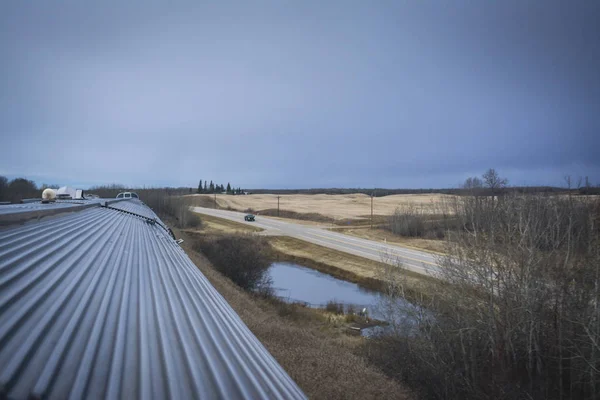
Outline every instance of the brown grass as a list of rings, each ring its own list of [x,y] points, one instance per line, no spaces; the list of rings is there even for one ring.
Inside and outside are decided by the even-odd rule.
[[[356,354],[365,339],[346,335],[339,330],[331,329],[328,321],[317,312],[294,305],[286,305],[274,300],[262,299],[245,292],[215,270],[203,256],[192,249],[192,240],[187,240],[182,245],[189,256],[211,283],[228,302],[251,330],[310,398],[321,399],[368,399],[383,398],[406,399],[412,398],[409,391],[366,362],[365,358]],[[178,236],[183,233],[175,232]]]
[[[337,220],[350,219],[363,219],[371,214],[371,198],[365,194],[333,195],[317,194],[319,195],[280,195],[280,209],[305,214],[314,213]],[[374,214],[382,216],[393,214],[396,208],[405,204],[414,204],[426,213],[434,213],[438,212],[436,204],[441,200],[449,199],[454,196],[438,194],[412,194],[410,195],[393,195],[374,198]],[[228,195],[217,195],[217,203],[220,208],[229,208],[242,211],[250,208],[257,211],[272,209],[277,209],[277,195],[264,194],[234,196]],[[203,198],[198,200],[211,207],[214,201],[214,195],[192,195],[188,197]]]
[[[210,208],[214,208],[215,204],[214,199],[214,195],[186,195],[182,197],[189,199],[191,205],[201,207]]]
[[[332,224],[328,224],[316,221],[314,221],[306,219],[295,219],[291,220],[288,218],[272,216],[267,216],[267,218],[284,222],[293,223],[303,225],[315,226],[320,227],[328,227],[333,226]],[[259,213],[258,216],[262,218],[264,215]]]
[[[330,217],[317,213],[301,213],[293,211],[286,210],[282,210],[272,209],[265,209],[258,212],[260,216],[267,216],[284,218],[288,219],[303,220],[324,223],[333,223],[334,219]]]

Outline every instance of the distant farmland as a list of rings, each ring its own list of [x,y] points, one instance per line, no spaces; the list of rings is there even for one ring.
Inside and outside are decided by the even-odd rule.
[[[364,194],[353,194],[333,195],[319,194],[311,195],[295,194],[293,195],[281,195],[279,201],[280,210],[290,211],[304,214],[315,213],[336,219],[360,219],[369,216],[371,212],[371,197]],[[435,214],[440,213],[439,206],[442,201],[451,199],[455,196],[442,194],[405,194],[403,195],[393,195],[374,198],[374,214],[380,216],[393,214],[397,207],[409,204],[413,205],[424,213]],[[233,195],[216,195],[217,203],[220,208],[229,208],[241,211],[251,209],[256,211],[277,209],[278,196],[274,194]],[[191,195],[201,198],[200,202],[207,207],[214,203],[214,195]]]

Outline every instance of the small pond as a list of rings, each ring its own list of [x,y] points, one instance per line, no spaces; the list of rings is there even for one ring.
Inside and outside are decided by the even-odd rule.
[[[338,279],[315,270],[297,264],[284,262],[277,262],[272,264],[269,272],[277,296],[292,301],[304,302],[314,307],[324,307],[330,300],[346,304],[369,306],[378,304],[381,294],[361,288],[357,284]]]
[[[275,291],[275,295],[288,302],[301,302],[313,307],[324,308],[328,302],[332,301],[353,306],[357,312],[366,306],[369,316],[381,320],[407,322],[407,316],[398,314],[398,307],[393,307],[395,312],[385,311],[390,310],[388,298],[381,293],[363,288],[354,283],[342,280],[301,265],[285,262],[277,262],[272,264],[269,273],[272,280],[272,285]],[[410,303],[399,299],[404,309],[411,308]]]

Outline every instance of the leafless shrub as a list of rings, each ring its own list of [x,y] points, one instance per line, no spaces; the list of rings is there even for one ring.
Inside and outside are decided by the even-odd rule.
[[[259,236],[247,234],[238,234],[226,236],[202,239],[196,243],[196,249],[205,254],[218,271],[228,277],[235,283],[245,290],[258,292],[262,294],[271,294],[271,280],[267,272],[270,266],[271,262],[268,256],[269,252],[269,245],[265,238]]]
[[[344,304],[334,301],[336,300],[330,300],[326,305],[325,310],[332,313],[340,315],[344,315]]]
[[[346,323],[354,323],[360,321],[361,321],[361,317],[360,317],[356,314],[352,314],[348,313],[345,315],[345,319],[344,319]]]
[[[284,301],[278,301],[276,309],[279,316],[294,320],[298,319],[300,316],[298,310],[301,305],[293,303],[289,303]]]
[[[387,224],[383,226],[396,235],[408,237],[421,237],[429,239],[444,239],[448,230],[457,228],[456,219],[449,215],[444,208],[447,204],[434,204],[428,205],[430,211],[435,211],[435,214],[425,211],[414,204],[409,203],[398,207],[392,215],[388,217]]]
[[[201,226],[201,220],[199,216],[190,209],[190,203],[184,198],[172,198],[171,211],[174,215],[176,222],[176,226],[180,228],[197,228]]]
[[[351,315],[356,314],[356,307],[352,304],[348,304],[346,307],[346,314]]]
[[[172,220],[177,228],[196,228],[200,227],[202,223],[200,218],[196,213],[192,212],[190,208],[193,204],[193,198],[168,195],[167,192],[161,189],[153,189],[138,192],[140,199],[146,203],[159,217]]]
[[[463,224],[448,243],[447,256],[440,259],[441,270],[440,281],[429,283],[423,291],[428,297],[412,298],[418,309],[426,310],[428,317],[415,319],[417,329],[408,334],[398,331],[393,335],[369,342],[368,357],[386,369],[390,375],[400,377],[428,398],[484,398],[594,399],[600,396],[600,205],[597,200],[530,194],[522,195],[516,194],[498,196],[494,199],[475,196],[455,200],[454,214]],[[404,284],[392,275],[387,280],[391,297],[404,295]]]
[[[306,220],[318,222],[333,223],[334,219],[330,217],[317,213],[305,213],[297,212],[289,210],[279,210],[274,208],[272,209],[268,209],[260,210],[260,215],[267,216],[274,216],[283,218],[287,218],[301,220]]]
[[[403,236],[416,237],[420,237],[424,235],[425,231],[425,223],[423,215],[415,205],[409,203],[397,208],[394,213],[389,219],[389,229],[395,234]]]

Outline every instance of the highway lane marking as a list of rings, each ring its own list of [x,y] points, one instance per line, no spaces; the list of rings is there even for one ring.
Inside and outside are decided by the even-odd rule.
[[[433,256],[437,255],[429,252],[406,248],[402,245],[398,245],[393,243],[385,243],[386,246],[395,247],[404,252],[415,256]],[[365,239],[337,232],[321,229],[319,230],[326,231],[332,235],[339,237],[347,238],[348,240],[358,242],[358,243],[362,242],[364,243],[365,241],[369,242],[380,243],[372,239]]]
[[[356,246],[374,252],[389,250],[402,259],[409,260],[422,264],[418,265],[404,263],[408,266],[426,271],[433,270],[422,265],[427,264],[437,268],[438,264],[427,261],[413,258],[402,254],[402,249],[398,249],[391,247],[386,247],[378,243],[373,241],[373,247],[368,247],[359,243],[352,243],[356,238],[343,238],[349,240],[341,240],[334,237],[336,233],[330,232],[331,236],[324,236],[314,232],[316,228],[305,228],[296,224],[279,221],[268,221],[274,225],[279,225],[279,227],[273,226],[269,226],[265,224],[253,224],[256,226],[279,230],[283,233],[293,237],[303,237],[305,241],[312,242],[305,239],[310,239],[326,247],[331,248],[332,243],[313,238],[306,235],[313,235],[331,241],[338,242],[351,247],[338,246],[337,250],[345,252],[353,252],[368,256],[366,258],[381,262],[381,260],[376,260],[372,257],[376,257],[374,254],[365,252],[360,250],[354,249],[350,246]],[[220,214],[220,216],[235,222],[243,222],[238,220],[233,220],[234,217],[240,217],[239,213],[227,211],[209,209],[212,214],[207,213],[205,214],[216,216],[215,214]],[[292,229],[300,230],[298,233],[284,231],[282,225]],[[243,221],[244,224],[253,225],[247,221]],[[380,246],[379,249],[374,246]]]
[[[364,244],[361,247],[365,248],[364,245],[365,242],[371,242],[374,244],[381,245],[380,243],[369,239],[363,239],[341,234],[338,232],[328,231],[324,229],[307,226],[290,222],[275,220],[268,220],[267,224],[272,224],[274,228],[282,229],[284,227],[292,229],[300,229],[303,231],[320,231],[329,234],[333,238],[334,236],[340,238],[340,240],[344,240],[353,242]],[[396,251],[415,256],[432,257],[433,255],[427,252],[421,252],[403,248],[404,247],[393,245],[395,246],[385,244],[384,247],[392,248]],[[219,212],[226,213],[232,213],[229,215],[240,215],[236,212],[219,210]],[[422,261],[431,265],[436,265],[438,264],[425,261]],[[267,219],[260,222],[263,223],[267,222]]]
[[[299,224],[280,221],[268,221],[274,223],[274,225],[278,225],[296,229],[300,228],[303,231],[307,231],[321,237],[326,237],[313,232],[318,231],[326,233],[330,235],[331,240],[337,240],[333,238],[335,237],[339,238],[338,241],[343,242],[347,241],[347,245],[353,242],[358,246],[368,249],[365,245],[365,242],[372,242],[373,246],[377,245],[394,251],[400,253],[401,256],[412,260],[425,263],[431,265],[437,266],[439,264],[428,261],[424,261],[420,259],[416,259],[405,255],[406,254],[414,256],[429,257],[433,257],[432,253],[413,251],[401,247],[401,246],[382,244],[373,240],[357,238],[335,232],[327,231],[325,229],[310,227],[305,227]]]
[[[379,244],[380,243],[370,239],[364,239],[325,229],[312,226],[277,220],[268,219],[264,219],[260,222],[263,223],[267,222],[275,227],[276,226],[281,226],[296,229],[300,228],[304,231],[316,231],[325,232],[333,236],[334,236],[359,243],[370,242]],[[423,252],[416,250],[405,248],[399,245],[398,246],[394,245],[396,247],[402,252],[416,256],[432,256],[432,254],[428,252]],[[239,212],[219,210],[222,213],[230,213],[230,215],[235,215],[239,216]]]
[[[419,256],[432,259],[433,255],[427,252],[412,251],[408,250],[403,247],[399,245],[383,243],[368,239],[363,239],[351,237],[348,235],[341,235],[334,233],[332,233],[342,240],[345,239],[358,245],[361,243],[366,245],[368,243],[373,243],[373,245],[379,245],[383,248],[386,248],[392,250],[401,254],[405,257],[410,258],[403,255],[406,254],[415,256]],[[422,262],[427,262],[426,260]],[[432,265],[437,265],[436,263]]]
[[[230,220],[236,222],[243,223],[249,225],[262,227],[266,229],[276,229],[281,230],[281,225],[295,227],[295,224],[286,223],[264,219],[259,222],[254,223],[243,220],[242,219],[243,216],[238,212],[218,210],[211,210],[212,214],[208,212],[205,214]]]
[[[204,209],[200,207],[195,207],[195,209],[201,208],[193,211],[210,216],[225,219],[233,222],[245,224],[251,226],[256,226],[265,229],[275,229],[280,230],[280,227],[270,226],[261,222],[257,223],[252,223],[241,219],[241,217],[239,214],[232,212],[231,213],[226,211],[209,209]]]
[[[365,252],[351,248],[348,248],[316,239],[314,237],[303,235],[298,236],[302,237],[307,241],[313,243],[317,242],[328,248],[356,255],[356,253],[362,254],[366,258],[376,261],[384,263],[381,259],[375,259],[373,254]],[[425,271],[437,271],[438,269],[436,264],[432,264],[435,268],[426,267],[425,265],[417,265],[409,263],[403,263],[406,265],[418,269]],[[410,259],[422,264],[426,263],[420,260]],[[305,239],[311,239],[310,241]],[[331,247],[336,246],[338,247]]]
[[[297,238],[314,244],[320,244],[324,247],[348,253],[350,251],[345,251],[338,248],[331,247],[331,243],[324,242],[309,236],[301,235],[297,235],[299,236],[294,236]],[[372,254],[366,253],[360,250],[350,249],[354,253],[350,253],[351,254],[358,255],[355,253],[363,254],[362,258],[363,257],[376,261],[381,262],[380,260],[374,260]],[[406,265],[425,272],[429,272],[431,269],[423,266],[415,265],[406,263]]]
[[[356,246],[361,247],[368,250],[375,251],[386,250],[388,249],[395,253],[395,249],[391,248],[386,248],[382,246],[378,249],[371,248],[360,244],[355,243],[351,243],[333,238],[325,236],[320,235],[315,233],[310,233],[316,236],[326,239],[336,241],[351,246]],[[407,259],[425,264],[428,264],[437,267],[438,264],[423,260],[413,258],[400,254],[396,253],[394,254],[402,258]]]

